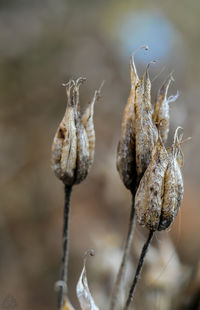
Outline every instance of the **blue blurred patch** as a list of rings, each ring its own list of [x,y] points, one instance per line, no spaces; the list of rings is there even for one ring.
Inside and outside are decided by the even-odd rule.
[[[149,45],[149,51],[147,52],[143,51],[137,54],[138,61],[144,62],[162,59],[163,61],[171,51],[174,45],[175,40],[178,35],[176,29],[169,20],[165,18],[166,17],[159,12],[151,11],[147,12],[142,11],[138,12],[134,12],[126,14],[120,21],[117,28],[119,39],[122,45],[122,50],[123,54],[129,55],[140,46],[145,45]]]

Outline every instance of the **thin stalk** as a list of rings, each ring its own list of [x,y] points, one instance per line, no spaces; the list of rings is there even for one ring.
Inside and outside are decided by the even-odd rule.
[[[67,293],[68,289],[68,285],[67,281],[68,277],[68,269],[69,243],[69,225],[70,205],[70,199],[72,190],[72,186],[65,185],[64,192],[65,190],[65,197],[64,212],[64,216],[63,235],[63,253],[62,262],[63,264],[61,278],[62,282],[66,284],[65,286],[63,285],[62,284],[61,288],[58,301],[59,303],[59,309],[61,309],[63,304],[64,298]]]
[[[127,267],[128,258],[130,254],[130,251],[133,238],[134,226],[135,205],[135,191],[133,191],[131,192],[132,196],[132,200],[131,211],[130,215],[128,232],[126,240],[125,245],[124,251],[121,263],[117,276],[116,281],[114,285],[114,287],[111,298],[110,310],[114,310],[117,304],[120,293],[121,288],[122,289],[124,281],[126,271]]]
[[[127,299],[126,304],[124,309],[127,310],[129,307],[133,299],[135,290],[139,279],[140,273],[141,273],[144,262],[145,257],[148,251],[148,249],[150,245],[151,241],[153,237],[154,231],[150,231],[148,236],[147,240],[144,245],[140,256],[138,265],[136,271],[134,279],[132,285],[130,289],[128,298]]]

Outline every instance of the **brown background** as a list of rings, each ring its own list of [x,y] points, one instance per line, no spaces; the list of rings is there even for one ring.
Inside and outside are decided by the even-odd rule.
[[[53,136],[66,108],[65,90],[60,84],[72,77],[84,76],[88,78],[81,90],[81,102],[83,107],[89,100],[102,81],[106,80],[102,93],[102,98],[95,108],[96,147],[95,162],[87,179],[80,185],[74,188],[72,196],[69,287],[72,300],[76,306],[75,288],[82,266],[82,260],[85,250],[92,247],[96,249],[96,256],[88,262],[89,283],[100,308],[107,306],[113,277],[113,273],[117,268],[121,255],[120,250],[127,228],[130,197],[120,180],[115,167],[116,148],[119,135],[122,113],[129,91],[129,82],[128,61],[131,49],[145,43],[153,50],[152,59],[157,59],[157,64],[149,70],[152,78],[166,65],[165,71],[153,83],[152,97],[153,101],[159,86],[169,72],[174,69],[175,82],[168,93],[174,94],[179,90],[180,96],[176,103],[171,103],[171,135],[178,124],[184,127],[185,137],[192,136],[192,140],[184,145],[185,161],[184,171],[185,189],[184,203],[178,218],[170,231],[156,234],[162,244],[166,235],[172,236],[175,246],[173,251],[166,254],[166,261],[163,266],[163,272],[169,272],[174,256],[178,254],[182,263],[189,268],[198,262],[200,253],[199,230],[200,217],[199,190],[200,170],[199,166],[200,132],[199,118],[200,106],[200,64],[199,60],[200,50],[200,2],[196,0],[188,1],[181,0],[157,1],[55,1],[51,0],[39,1],[1,1],[0,3],[0,96],[1,100],[0,115],[0,273],[0,306],[9,295],[16,299],[19,310],[34,309],[56,309],[56,296],[54,286],[60,275],[61,240],[63,205],[63,185],[53,174],[50,168],[50,152]],[[140,74],[149,60],[147,52],[141,51],[141,56],[135,57]],[[138,16],[132,30],[123,27],[132,14],[132,20]],[[148,28],[150,35],[147,42],[142,41]],[[165,40],[165,31],[161,27],[167,27],[170,36]],[[161,23],[151,25],[158,16]],[[157,27],[160,32],[150,32]],[[160,48],[165,51],[157,54]]]

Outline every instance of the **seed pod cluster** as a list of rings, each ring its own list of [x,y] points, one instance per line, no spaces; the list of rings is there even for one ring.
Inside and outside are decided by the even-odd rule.
[[[121,132],[117,153],[117,168],[124,185],[133,192],[136,192],[135,199],[135,206],[138,223],[152,231],[165,229],[169,227],[177,214],[183,199],[183,180],[181,170],[183,163],[183,155],[180,146],[182,136],[178,137],[179,127],[176,129],[173,146],[166,151],[165,144],[168,137],[170,120],[169,103],[175,101],[179,95],[167,97],[168,89],[173,78],[171,72],[159,90],[154,108],[152,108],[151,101],[151,82],[149,76],[149,63],[141,78],[139,78],[136,69],[133,56],[130,59],[130,66],[131,88],[128,100],[124,110]]]
[[[124,110],[120,139],[118,144],[117,155],[117,169],[122,180],[125,186],[132,191],[134,192],[151,159],[152,150],[158,138],[158,132],[152,118],[151,93],[151,84],[148,71],[150,66],[148,65],[141,79],[139,79],[135,65],[133,54],[130,59],[129,70],[130,68],[131,88],[128,100]],[[146,50],[149,48],[145,46],[140,48],[145,48]]]
[[[184,189],[181,168],[180,170],[182,161],[178,159],[182,157],[182,152],[180,148],[180,144],[181,142],[178,136],[178,132],[179,128],[177,128],[174,138],[174,142],[171,148],[167,151],[160,137],[158,139],[152,153],[152,159],[140,182],[135,198],[135,205],[137,220],[139,224],[146,227],[150,230],[163,230],[169,227],[173,222],[182,202]]]
[[[57,177],[66,185],[72,186],[72,185],[81,183],[85,179],[93,162],[95,145],[95,134],[93,122],[94,106],[95,102],[99,99],[100,91],[95,91],[95,95],[83,114],[82,116],[79,109],[80,102],[79,101],[79,91],[80,85],[86,80],[83,78],[79,78],[75,81],[71,80],[66,84],[67,106],[65,114],[58,128],[53,141],[52,148],[52,155],[51,162],[52,168]]]

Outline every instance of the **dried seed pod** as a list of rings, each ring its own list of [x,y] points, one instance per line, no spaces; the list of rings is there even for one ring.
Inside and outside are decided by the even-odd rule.
[[[77,157],[75,175],[75,184],[78,184],[83,181],[86,177],[88,173],[89,169],[89,144],[87,134],[85,129],[82,123],[80,112],[78,111],[79,99],[79,88],[81,84],[86,80],[82,78],[78,78],[76,82],[73,90],[73,94],[74,106],[76,107],[75,114],[75,121],[77,132]]]
[[[124,110],[122,122],[121,133],[120,139],[118,144],[117,155],[117,169],[122,180],[124,184],[128,189],[133,190],[136,186],[136,163],[135,136],[134,128],[135,116],[135,98],[136,86],[139,80],[137,72],[134,61],[134,54],[139,50],[142,48],[149,49],[145,46],[136,50],[135,53],[130,57],[129,66],[131,82],[131,87],[130,92],[127,103]]]
[[[175,132],[173,146],[168,150],[169,156],[169,162],[166,171],[164,179],[164,190],[162,208],[161,216],[159,225],[158,230],[162,230],[168,228],[173,222],[177,214],[182,203],[184,190],[182,174],[180,169],[183,163],[183,156],[181,148],[180,150],[180,145],[182,138],[182,136],[179,140],[178,133],[180,128],[179,126]]]
[[[173,155],[173,153],[170,149],[169,154],[169,160],[167,168],[165,173],[164,180],[163,184],[164,188],[162,207],[162,208],[158,230],[162,230],[165,229],[170,226],[174,219],[174,211],[177,204],[177,186],[176,171],[175,167],[176,163],[176,160]]]
[[[104,82],[103,81],[99,89],[100,90],[96,90],[94,95],[91,101],[85,110],[81,118],[82,122],[83,125],[86,131],[87,136],[89,145],[89,166],[90,168],[92,164],[94,159],[95,145],[95,134],[93,118],[94,112],[94,106],[95,102],[99,100],[102,87],[103,87]]]
[[[167,141],[169,130],[169,120],[170,116],[169,111],[169,97],[167,100],[167,94],[171,81],[173,81],[172,72],[171,72],[159,90],[158,93],[154,110],[153,116],[153,120],[156,125],[157,125],[159,133],[164,143]]]
[[[59,126],[54,139],[52,147],[52,168],[58,178],[62,180],[67,185],[71,186],[75,184],[78,184],[85,179],[93,160],[94,152],[94,138],[93,115],[93,106],[96,99],[97,95],[91,104],[88,112],[81,117],[79,110],[79,91],[80,85],[87,79],[83,78],[79,78],[75,81],[71,81],[65,85],[66,87],[66,92],[68,101],[66,111],[64,117]],[[72,96],[71,93],[71,89],[73,89]],[[88,119],[85,115],[88,114]]]
[[[145,72],[142,78],[138,83],[136,89],[136,93],[135,108],[136,112],[135,121],[135,126],[136,148],[136,166],[138,181],[139,182],[144,173],[148,166],[151,159],[152,153],[153,148],[158,138],[158,134],[157,129],[155,125],[152,120],[151,92],[151,84],[148,71],[150,63],[148,65]]]
[[[162,142],[160,137],[159,137],[156,144],[153,149],[152,158],[147,169],[146,170],[141,180],[135,196],[135,208],[136,212],[137,220],[140,225],[145,226],[150,230],[156,231],[159,225],[162,205],[163,181],[165,173],[168,163],[168,154]]]
[[[66,84],[67,106],[65,114],[58,128],[52,144],[52,156],[51,160],[52,168],[57,177],[62,180],[65,184],[72,185],[74,182],[74,177],[75,179],[74,173],[76,168],[77,152],[77,131],[75,121],[75,111],[73,103],[71,96],[71,89],[74,85],[74,81],[70,81],[70,82]]]

